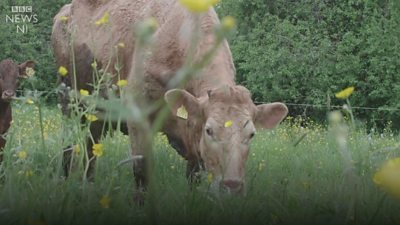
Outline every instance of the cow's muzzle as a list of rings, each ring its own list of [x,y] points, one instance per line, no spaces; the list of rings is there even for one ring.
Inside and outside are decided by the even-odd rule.
[[[242,194],[244,190],[244,185],[243,181],[237,180],[225,180],[221,182],[224,189],[230,193],[235,194]]]
[[[7,101],[11,101],[14,97],[15,99],[15,92],[11,90],[5,90],[2,94],[1,98],[3,99],[1,100]]]

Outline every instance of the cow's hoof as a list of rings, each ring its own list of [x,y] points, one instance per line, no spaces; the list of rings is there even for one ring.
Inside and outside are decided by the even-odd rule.
[[[133,199],[136,204],[140,206],[143,206],[145,201],[145,192],[141,191],[135,191],[133,197]]]

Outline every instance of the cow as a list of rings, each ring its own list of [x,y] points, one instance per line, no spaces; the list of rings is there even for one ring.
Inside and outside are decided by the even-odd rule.
[[[0,124],[0,164],[3,160],[3,150],[5,146],[6,141],[4,136],[8,130],[11,124],[12,118],[11,100],[13,100],[16,96],[16,91],[18,78],[26,76],[26,68],[34,68],[34,62],[30,60],[20,64],[16,64],[16,63],[9,59],[5,59],[0,62]]]
[[[144,98],[149,102],[155,102],[163,98],[170,111],[170,115],[161,130],[178,153],[187,160],[187,177],[189,181],[198,180],[198,172],[203,168],[212,175],[213,183],[232,193],[243,193],[245,177],[245,166],[249,152],[250,143],[256,132],[256,126],[269,129],[276,127],[287,116],[288,110],[284,104],[277,102],[268,104],[254,105],[249,89],[235,83],[235,69],[228,42],[224,40],[211,61],[199,74],[190,78],[183,87],[171,86],[170,81],[185,62],[191,43],[191,30],[197,18],[176,0],[145,0],[141,1],[119,0],[100,1],[82,0],[73,0],[71,4],[65,5],[55,17],[52,35],[52,42],[57,65],[67,67],[71,71],[76,68],[76,82],[72,73],[63,81],[74,89],[91,89],[91,85],[94,61],[108,67],[100,67],[113,75],[119,73],[120,78],[128,80],[128,89],[142,88]],[[135,72],[135,38],[132,26],[149,17],[155,18],[159,24],[153,36],[152,54],[144,61],[144,85],[138,88],[134,85],[138,78]],[[133,167],[137,191],[145,190],[147,179],[145,159],[146,151],[141,144],[143,136],[136,128],[134,123],[126,123],[131,141],[131,149],[135,162]],[[211,8],[200,16],[200,28],[202,36],[195,52],[193,62],[198,61],[213,47],[216,40],[214,29],[220,22],[214,9]],[[99,26],[97,22],[107,14],[109,22]],[[183,107],[187,113],[187,118],[176,114]],[[91,129],[94,134],[94,140],[99,141],[98,130]],[[116,63],[122,63],[122,68],[116,72]],[[71,62],[75,57],[75,65]],[[114,75],[114,83],[118,79]]]

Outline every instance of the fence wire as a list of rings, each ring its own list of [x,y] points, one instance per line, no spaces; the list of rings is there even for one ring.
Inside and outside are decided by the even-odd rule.
[[[345,106],[331,105],[314,104],[302,103],[292,103],[282,102],[288,106],[308,107],[315,108],[323,108],[327,109],[328,108],[339,109],[343,109],[344,107]],[[391,111],[395,112],[400,111],[400,108],[395,108],[375,107],[365,107],[355,106],[351,106],[351,109],[359,110],[363,110],[382,111]],[[50,91],[37,91],[40,93],[44,94],[48,94],[52,93],[53,94],[57,94],[53,91],[49,92]],[[267,102],[255,102],[256,105],[269,103]],[[19,93],[25,93],[25,91],[19,90],[16,91]]]

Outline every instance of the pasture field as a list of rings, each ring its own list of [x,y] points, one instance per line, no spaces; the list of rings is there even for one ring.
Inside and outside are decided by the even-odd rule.
[[[79,170],[67,179],[63,179],[61,166],[62,150],[73,139],[67,136],[64,141],[62,129],[65,123],[58,108],[43,108],[43,144],[38,109],[35,105],[15,103],[13,108],[14,114],[13,126],[8,135],[4,161],[0,169],[0,225],[29,224],[29,225],[50,224],[241,224],[400,224],[400,200],[388,195],[373,183],[374,172],[388,159],[400,156],[400,137],[387,129],[380,133],[359,129],[346,135],[346,153],[340,151],[334,133],[327,128],[310,122],[306,125],[297,119],[289,118],[278,128],[272,131],[259,131],[253,142],[247,165],[246,183],[247,195],[243,197],[213,194],[209,192],[209,182],[205,173],[202,182],[196,189],[190,190],[185,177],[186,163],[168,144],[164,136],[160,135],[155,139],[155,162],[152,204],[147,203],[142,208],[133,202],[134,181],[130,163],[118,165],[122,160],[129,158],[129,138],[117,132],[113,136],[109,135],[103,139],[104,154],[97,158],[95,182],[82,182],[83,169]]]

